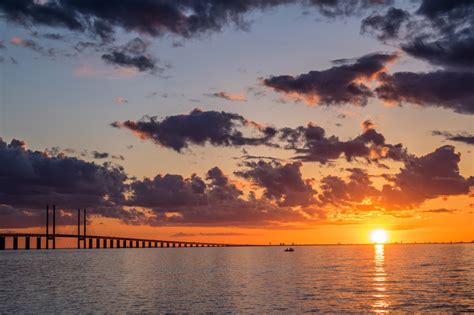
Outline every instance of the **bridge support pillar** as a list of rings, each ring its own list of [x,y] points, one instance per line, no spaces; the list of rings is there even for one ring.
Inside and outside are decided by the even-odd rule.
[[[13,249],[16,250],[18,249],[18,238],[19,237],[15,236],[13,238]]]
[[[103,246],[101,247],[106,248],[107,248],[107,239],[103,239]]]
[[[111,239],[109,241],[110,246],[108,247],[113,248],[114,248],[114,241],[115,240]]]
[[[28,250],[30,249],[30,238],[31,237],[27,236],[25,238],[25,249]]]
[[[92,249],[93,247],[93,239],[91,238],[89,238],[89,249]]]
[[[41,250],[41,238],[39,235],[36,240],[36,248],[37,250]]]
[[[122,240],[122,246],[123,248],[127,248],[127,244],[126,240]]]
[[[6,248],[6,240],[4,236],[0,236],[0,250],[5,250]]]
[[[121,246],[121,242],[118,238],[116,241],[116,248],[120,248]]]
[[[96,240],[96,249],[99,249],[100,247],[100,240],[98,237]]]
[[[139,241],[136,241],[135,244],[135,248],[139,248]]]

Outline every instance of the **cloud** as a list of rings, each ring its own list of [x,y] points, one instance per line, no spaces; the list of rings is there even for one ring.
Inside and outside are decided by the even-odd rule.
[[[308,225],[350,218],[352,214],[371,212],[394,215],[403,211],[416,211],[427,200],[445,196],[467,195],[474,183],[474,177],[465,178],[459,174],[460,155],[450,146],[441,147],[432,152],[420,157],[409,155],[403,159],[404,167],[396,174],[385,174],[380,178],[386,182],[382,189],[375,188],[367,171],[357,168],[347,168],[348,178],[337,175],[325,176],[319,181],[302,178],[300,162],[284,163],[273,160],[246,161],[236,173],[240,178],[249,180],[256,189],[264,192],[259,198],[254,191],[246,192],[218,167],[210,168],[203,178],[193,173],[188,178],[177,174],[159,174],[152,178],[130,178],[121,167],[106,163],[101,165],[66,156],[54,149],[47,153],[28,149],[25,142],[13,139],[9,144],[0,139],[0,228],[30,227],[43,225],[44,205],[56,203],[59,209],[58,224],[76,224],[75,214],[76,208],[88,208],[92,215],[118,219],[125,224],[137,224],[155,226],[165,225],[275,227],[291,224]]]
[[[26,222],[36,223],[39,209],[43,209],[46,204],[56,204],[67,212],[80,208],[86,208],[91,209],[91,214],[121,219],[124,222],[131,224],[139,221],[142,216],[138,213],[130,212],[123,209],[124,195],[127,189],[125,182],[128,178],[121,167],[106,163],[99,165],[61,154],[52,157],[46,153],[27,149],[25,142],[14,139],[8,144],[0,138],[0,205],[7,206],[14,209],[13,218],[4,218],[10,222],[17,222],[20,226],[25,227]],[[33,212],[30,219],[15,221],[14,217],[23,217]]]
[[[308,162],[318,162],[324,164],[338,159],[343,155],[348,162],[360,157],[368,162],[374,162],[381,166],[379,160],[386,159],[401,161],[408,154],[401,144],[390,144],[385,142],[385,137],[374,129],[375,125],[369,120],[362,122],[363,133],[351,140],[343,141],[336,136],[326,136],[324,128],[310,123],[306,126],[278,128],[266,126],[249,120],[237,114],[213,111],[204,111],[196,109],[188,114],[170,116],[160,120],[155,117],[146,116],[138,121],[129,120],[122,122],[115,122],[111,124],[114,128],[127,129],[142,140],[150,140],[159,145],[181,152],[193,145],[198,145],[202,146],[209,143],[215,146],[257,146],[261,145],[293,151],[297,154],[292,159]],[[254,136],[244,136],[244,132],[258,135]],[[243,158],[256,158],[247,154]]]
[[[401,46],[404,51],[415,57],[423,59],[435,65],[454,67],[463,70],[467,67],[472,69],[474,66],[474,32],[472,30],[465,30],[465,34],[459,35],[459,38],[446,38],[433,41],[429,41],[422,39],[417,39]]]
[[[148,71],[153,71],[155,68],[154,60],[153,62],[149,57],[143,55],[133,56],[127,55],[126,53],[118,51],[112,51],[111,53],[102,55],[102,59],[107,63],[124,67],[132,67],[136,68],[139,72]]]
[[[473,107],[472,86],[474,82],[474,1],[438,1],[422,0],[417,10],[411,14],[405,11],[392,7],[383,15],[375,13],[363,20],[360,31],[372,33],[381,41],[392,40],[397,40],[401,49],[408,54],[443,69],[426,73],[401,72],[381,75],[381,86],[376,91],[377,96],[389,103],[400,103],[407,102],[417,104],[424,107],[432,106],[450,109],[463,114],[473,114]]]
[[[74,70],[74,76],[82,78],[93,78],[116,79],[123,79],[135,77],[139,72],[135,68],[117,67],[113,69],[105,69],[85,64],[82,64],[75,69]]]
[[[371,122],[367,121],[361,125],[364,129],[363,133],[351,140],[343,141],[336,136],[326,136],[326,132],[322,127],[309,123],[306,127],[302,126],[295,128],[281,128],[279,135],[280,139],[286,141],[286,149],[294,150],[297,154],[294,158],[302,161],[311,162],[318,162],[324,164],[337,159],[343,156],[349,161],[358,158],[362,158],[368,161],[377,161],[381,159],[388,158],[396,161],[400,161],[404,159],[407,153],[401,144],[392,145],[386,143],[384,136],[372,128]]]
[[[375,53],[363,56],[354,60],[342,59],[334,61],[338,65],[326,70],[318,71],[311,71],[307,73],[296,76],[284,75],[270,77],[263,80],[264,85],[276,91],[298,99],[302,99],[307,103],[313,105],[318,104],[327,106],[349,104],[363,106],[367,104],[369,98],[374,96],[370,88],[367,84],[374,79],[381,73],[385,72],[387,63],[393,62],[398,58],[398,54]]]
[[[174,1],[161,1],[137,0],[132,2],[125,0],[116,0],[113,6],[105,0],[90,1],[61,0],[40,2],[33,0],[16,1],[12,0],[8,0],[0,2],[0,9],[5,15],[8,20],[24,25],[39,25],[63,28],[78,32],[86,33],[106,41],[112,40],[117,27],[127,32],[133,32],[155,37],[167,35],[177,35],[184,38],[189,38],[213,32],[218,32],[228,25],[233,25],[244,29],[248,27],[245,15],[254,11],[268,9],[287,4],[297,4],[309,6],[314,8],[323,15],[331,17],[356,14],[364,11],[385,6],[393,1],[353,0],[349,1],[333,0],[248,0],[233,2],[213,0],[193,1],[178,0]]]
[[[423,210],[423,212],[430,213],[453,213],[457,211],[457,209],[453,209],[439,208],[440,209],[435,209]]]
[[[367,199],[372,199],[376,200],[380,196],[380,192],[374,187],[370,178],[367,172],[359,168],[345,169],[350,173],[348,180],[347,180],[335,175],[326,176],[321,181],[321,191],[318,197],[318,205],[321,207],[333,206],[339,209],[343,209],[349,211],[371,211],[378,210],[378,207],[373,205],[372,203],[362,203]]]
[[[455,152],[453,146],[443,146],[424,156],[418,157],[413,157],[405,161],[405,165],[397,175],[387,177],[393,185],[386,185],[383,187],[382,194],[384,201],[391,205],[407,205],[420,204],[426,200],[444,196],[469,194],[470,186],[474,186],[474,177],[465,178],[460,175],[458,165],[460,161],[460,154]]]
[[[174,150],[180,152],[192,145],[204,145],[207,143],[217,146],[267,145],[274,136],[276,131],[270,127],[263,127],[257,126],[252,122],[237,114],[213,111],[203,111],[199,109],[195,109],[188,114],[169,116],[160,121],[155,117],[144,116],[141,120],[137,121],[128,120],[124,122],[116,122],[112,123],[112,127],[119,128],[128,129],[143,140],[151,140],[155,143]],[[244,136],[242,129],[247,127],[260,135],[256,137],[248,137]]]
[[[474,34],[473,30],[474,12],[474,3],[470,1],[441,1],[421,0],[419,8],[411,14],[404,10],[392,7],[384,14],[374,13],[362,21],[361,33],[371,33],[383,42],[390,40],[397,41],[403,51],[416,58],[424,60],[434,65],[446,68],[455,68],[461,71],[472,70],[474,63]]]
[[[474,135],[468,134],[467,132],[461,133],[453,133],[444,131],[440,131],[436,130],[432,131],[432,135],[437,136],[442,136],[451,141],[459,142],[471,145],[474,145]]]
[[[7,228],[26,228],[44,226],[45,222],[45,210],[31,209],[33,210],[25,209],[18,209],[8,205],[4,205],[0,204],[0,228],[4,229]],[[72,225],[77,223],[77,219],[61,209],[57,209],[56,218],[56,225]]]
[[[392,7],[384,14],[386,15],[373,14],[363,20],[361,26],[361,33],[373,33],[381,41],[385,41],[398,38],[400,29],[403,23],[409,19],[409,13],[403,10]]]
[[[402,44],[403,50],[415,57],[423,59],[433,64],[445,67],[456,67],[463,71],[468,67],[472,69],[474,65],[474,34],[473,30],[474,16],[474,3],[470,1],[435,1],[423,0],[417,12],[418,17],[423,18],[422,23],[412,23],[411,31],[408,41]]]
[[[204,94],[204,95],[213,97],[220,98],[231,101],[246,101],[246,99],[245,95],[229,93],[227,92],[221,91],[211,94]]]
[[[249,234],[245,233],[229,232],[224,232],[204,233],[191,233],[177,232],[179,233],[172,234],[171,237],[185,237],[204,236],[209,236],[213,237],[218,236],[218,237],[225,236],[249,236],[260,235],[258,234]]]
[[[359,168],[350,168],[345,170],[349,172],[349,177],[345,179],[338,175],[330,175],[321,179],[316,205],[330,213],[341,212],[347,215],[368,212],[376,212],[397,217],[411,217],[417,212],[431,212],[436,213],[449,212],[445,209],[436,209],[432,211],[419,210],[421,205],[428,200],[446,196],[467,195],[474,184],[474,177],[465,178],[459,174],[459,168],[460,154],[455,153],[453,146],[443,146],[432,152],[420,157],[412,156],[404,160],[404,166],[397,174],[388,174],[382,175],[386,182],[381,189],[377,189],[373,184],[371,177],[366,171]]]
[[[115,104],[124,104],[128,103],[128,100],[123,97],[119,96],[117,97],[115,97],[113,101],[114,101]]]
[[[381,85],[375,89],[377,96],[389,104],[398,103],[411,103],[419,105],[423,107],[438,107],[452,110],[458,113],[465,114],[474,114],[474,89],[471,88],[474,86],[474,72],[457,72],[440,70],[438,71],[425,73],[403,72],[399,72],[392,74],[385,74],[380,77]]]
[[[276,161],[268,161],[260,160],[256,162],[252,161],[248,161],[244,163],[246,170],[234,172],[235,174],[245,179],[250,180],[258,186],[264,188],[264,194],[266,198],[277,201],[278,205],[283,206],[309,205],[314,202],[313,197],[315,193],[312,187],[310,180],[303,180],[301,172],[302,163],[298,162],[290,163],[284,165]]]
[[[45,38],[51,40],[56,40],[58,41],[65,40],[65,36],[61,34],[57,33],[40,33],[36,31],[35,31],[31,33],[32,36],[41,38]]]
[[[56,54],[54,50],[55,49],[45,49],[45,48],[34,41],[29,39],[25,39],[18,37],[12,37],[10,40],[10,44],[15,45],[13,46],[18,46],[27,48],[44,55],[52,57]]]
[[[149,225],[193,225],[242,226],[266,226],[270,224],[276,225],[291,222],[305,222],[309,220],[299,212],[287,207],[279,207],[264,199],[258,199],[252,192],[245,198],[243,191],[237,188],[219,168],[215,167],[208,171],[206,180],[194,175],[188,178],[173,174],[158,175],[152,179],[137,180],[131,184],[133,195],[127,202],[131,205],[150,208],[153,214],[149,219]]]
[[[109,53],[102,55],[102,59],[107,63],[118,66],[123,67],[131,67],[136,69],[141,72],[147,71],[153,73],[159,70],[157,66],[157,60],[149,53],[147,51],[151,43],[145,41],[142,39],[137,37],[122,46],[116,47],[110,49]]]
[[[109,153],[105,152],[92,151],[91,154],[94,159],[107,159],[109,157]]]

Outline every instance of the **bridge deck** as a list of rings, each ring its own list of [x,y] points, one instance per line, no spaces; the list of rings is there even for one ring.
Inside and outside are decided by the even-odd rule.
[[[254,246],[256,245],[244,244],[238,244],[216,243],[206,242],[184,241],[171,240],[157,239],[148,239],[128,237],[115,236],[97,235],[85,235],[69,234],[57,233],[55,234],[49,234],[50,238],[54,237],[59,238],[69,238],[78,239],[78,238],[82,240],[87,239],[94,239],[122,241],[136,242],[155,243],[176,244],[180,244],[202,246],[217,246],[221,247],[238,246]],[[34,238],[47,238],[48,234],[38,233],[0,233],[0,238],[27,238],[25,237]]]

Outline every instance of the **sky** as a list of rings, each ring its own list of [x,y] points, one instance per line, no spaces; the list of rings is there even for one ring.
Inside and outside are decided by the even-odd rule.
[[[75,233],[76,209],[89,209],[89,233],[153,238],[238,243],[367,243],[372,229],[386,229],[392,242],[470,241],[474,239],[473,165],[474,61],[474,5],[471,1],[309,0],[202,1],[122,0],[5,0],[0,5],[0,230],[43,231],[46,204],[57,204],[59,231]]]

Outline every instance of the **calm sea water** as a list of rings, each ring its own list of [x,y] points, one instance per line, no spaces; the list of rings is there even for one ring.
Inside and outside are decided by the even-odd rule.
[[[82,312],[132,313],[183,312],[294,313],[328,311],[335,312],[436,311],[474,311],[474,245],[467,244],[449,245],[381,245],[297,247],[295,252],[288,253],[277,247],[243,248],[116,249],[98,250],[10,251],[0,252],[0,313],[23,312],[33,313]]]

